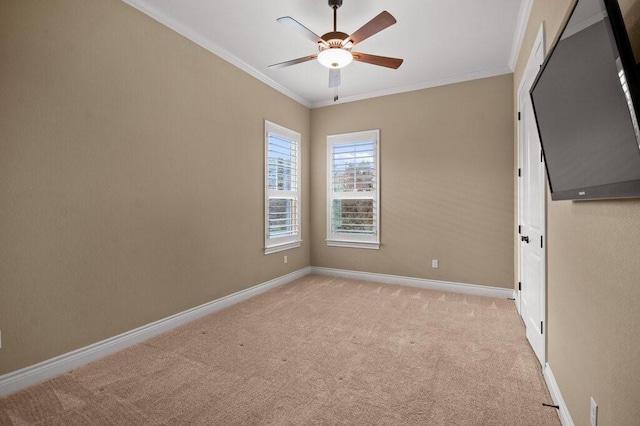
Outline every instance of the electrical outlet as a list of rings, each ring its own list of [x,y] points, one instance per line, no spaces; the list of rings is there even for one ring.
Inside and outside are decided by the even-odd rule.
[[[590,422],[591,426],[597,426],[597,419],[598,407],[593,397],[591,397],[590,402]]]
[[[288,259],[287,255],[284,255],[284,264],[287,264],[288,260]]]
[[[432,262],[432,268],[435,269],[439,268],[439,260],[435,259],[433,259]]]

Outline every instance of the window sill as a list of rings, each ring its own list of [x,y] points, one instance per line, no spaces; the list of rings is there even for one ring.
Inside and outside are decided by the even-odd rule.
[[[327,246],[332,247],[358,248],[364,249],[368,249],[379,250],[380,246],[380,242],[369,242],[355,241],[333,240],[327,240]]]
[[[266,255],[299,247],[300,247],[302,241],[300,240],[301,241],[296,241],[277,245],[269,246],[271,247],[266,247],[265,250],[264,254]]]

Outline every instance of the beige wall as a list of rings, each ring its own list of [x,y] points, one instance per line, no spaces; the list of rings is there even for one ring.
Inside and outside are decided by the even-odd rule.
[[[640,61],[640,3],[636,0],[619,0],[619,3],[627,31],[628,31],[636,62]]]
[[[589,399],[592,395],[599,405],[598,426],[614,426],[637,425],[640,418],[640,264],[640,200],[635,200],[585,202],[549,201],[547,208],[548,273],[547,294],[547,358],[572,417],[576,425],[589,425]],[[515,74],[514,91],[518,86],[532,45],[541,22],[545,23],[548,49],[569,7],[570,0],[535,0]]]
[[[539,26],[544,20],[550,44],[571,0],[535,0],[515,74],[312,110],[301,106],[117,0],[99,2],[8,0],[0,2],[0,309],[0,374],[33,364],[301,268],[314,265],[505,287],[513,287],[514,95]],[[548,359],[576,424],[588,424],[589,395],[600,404],[600,425],[632,425],[640,418],[640,284],[640,230],[640,201],[550,202],[548,206]],[[325,246],[325,135],[373,128],[381,128],[382,210],[382,250],[331,248]],[[303,248],[287,252],[290,261],[284,266],[281,254],[263,256],[263,170],[262,125],[265,118],[299,131],[303,138],[304,219]],[[441,269],[430,269],[432,258],[441,259]]]
[[[509,288],[513,288],[513,144],[512,75],[496,77],[322,108],[312,110],[312,253],[312,265],[319,266]],[[381,249],[375,250],[326,247],[326,135],[378,128],[381,132]],[[440,259],[440,269],[431,269],[431,259]]]
[[[2,333],[0,375],[78,348],[310,265],[309,197],[305,195],[303,205],[304,223],[303,248],[288,251],[289,262],[283,265],[282,253],[265,256],[263,237],[263,120],[267,119],[302,132],[304,194],[308,192],[310,111],[118,0],[99,1],[65,0],[7,0],[0,2],[0,284],[0,329]]]

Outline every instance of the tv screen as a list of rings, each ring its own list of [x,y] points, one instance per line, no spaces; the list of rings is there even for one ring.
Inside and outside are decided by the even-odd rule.
[[[631,197],[640,197],[640,132],[637,119],[640,114],[640,92],[637,63],[640,56],[633,53],[640,51],[639,28],[640,0],[578,0],[563,29],[542,66],[530,92],[546,165],[552,200],[601,199]]]

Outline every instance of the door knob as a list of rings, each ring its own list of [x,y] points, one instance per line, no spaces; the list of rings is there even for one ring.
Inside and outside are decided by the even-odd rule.
[[[529,243],[529,237],[527,236],[521,236],[521,241],[528,243]]]

